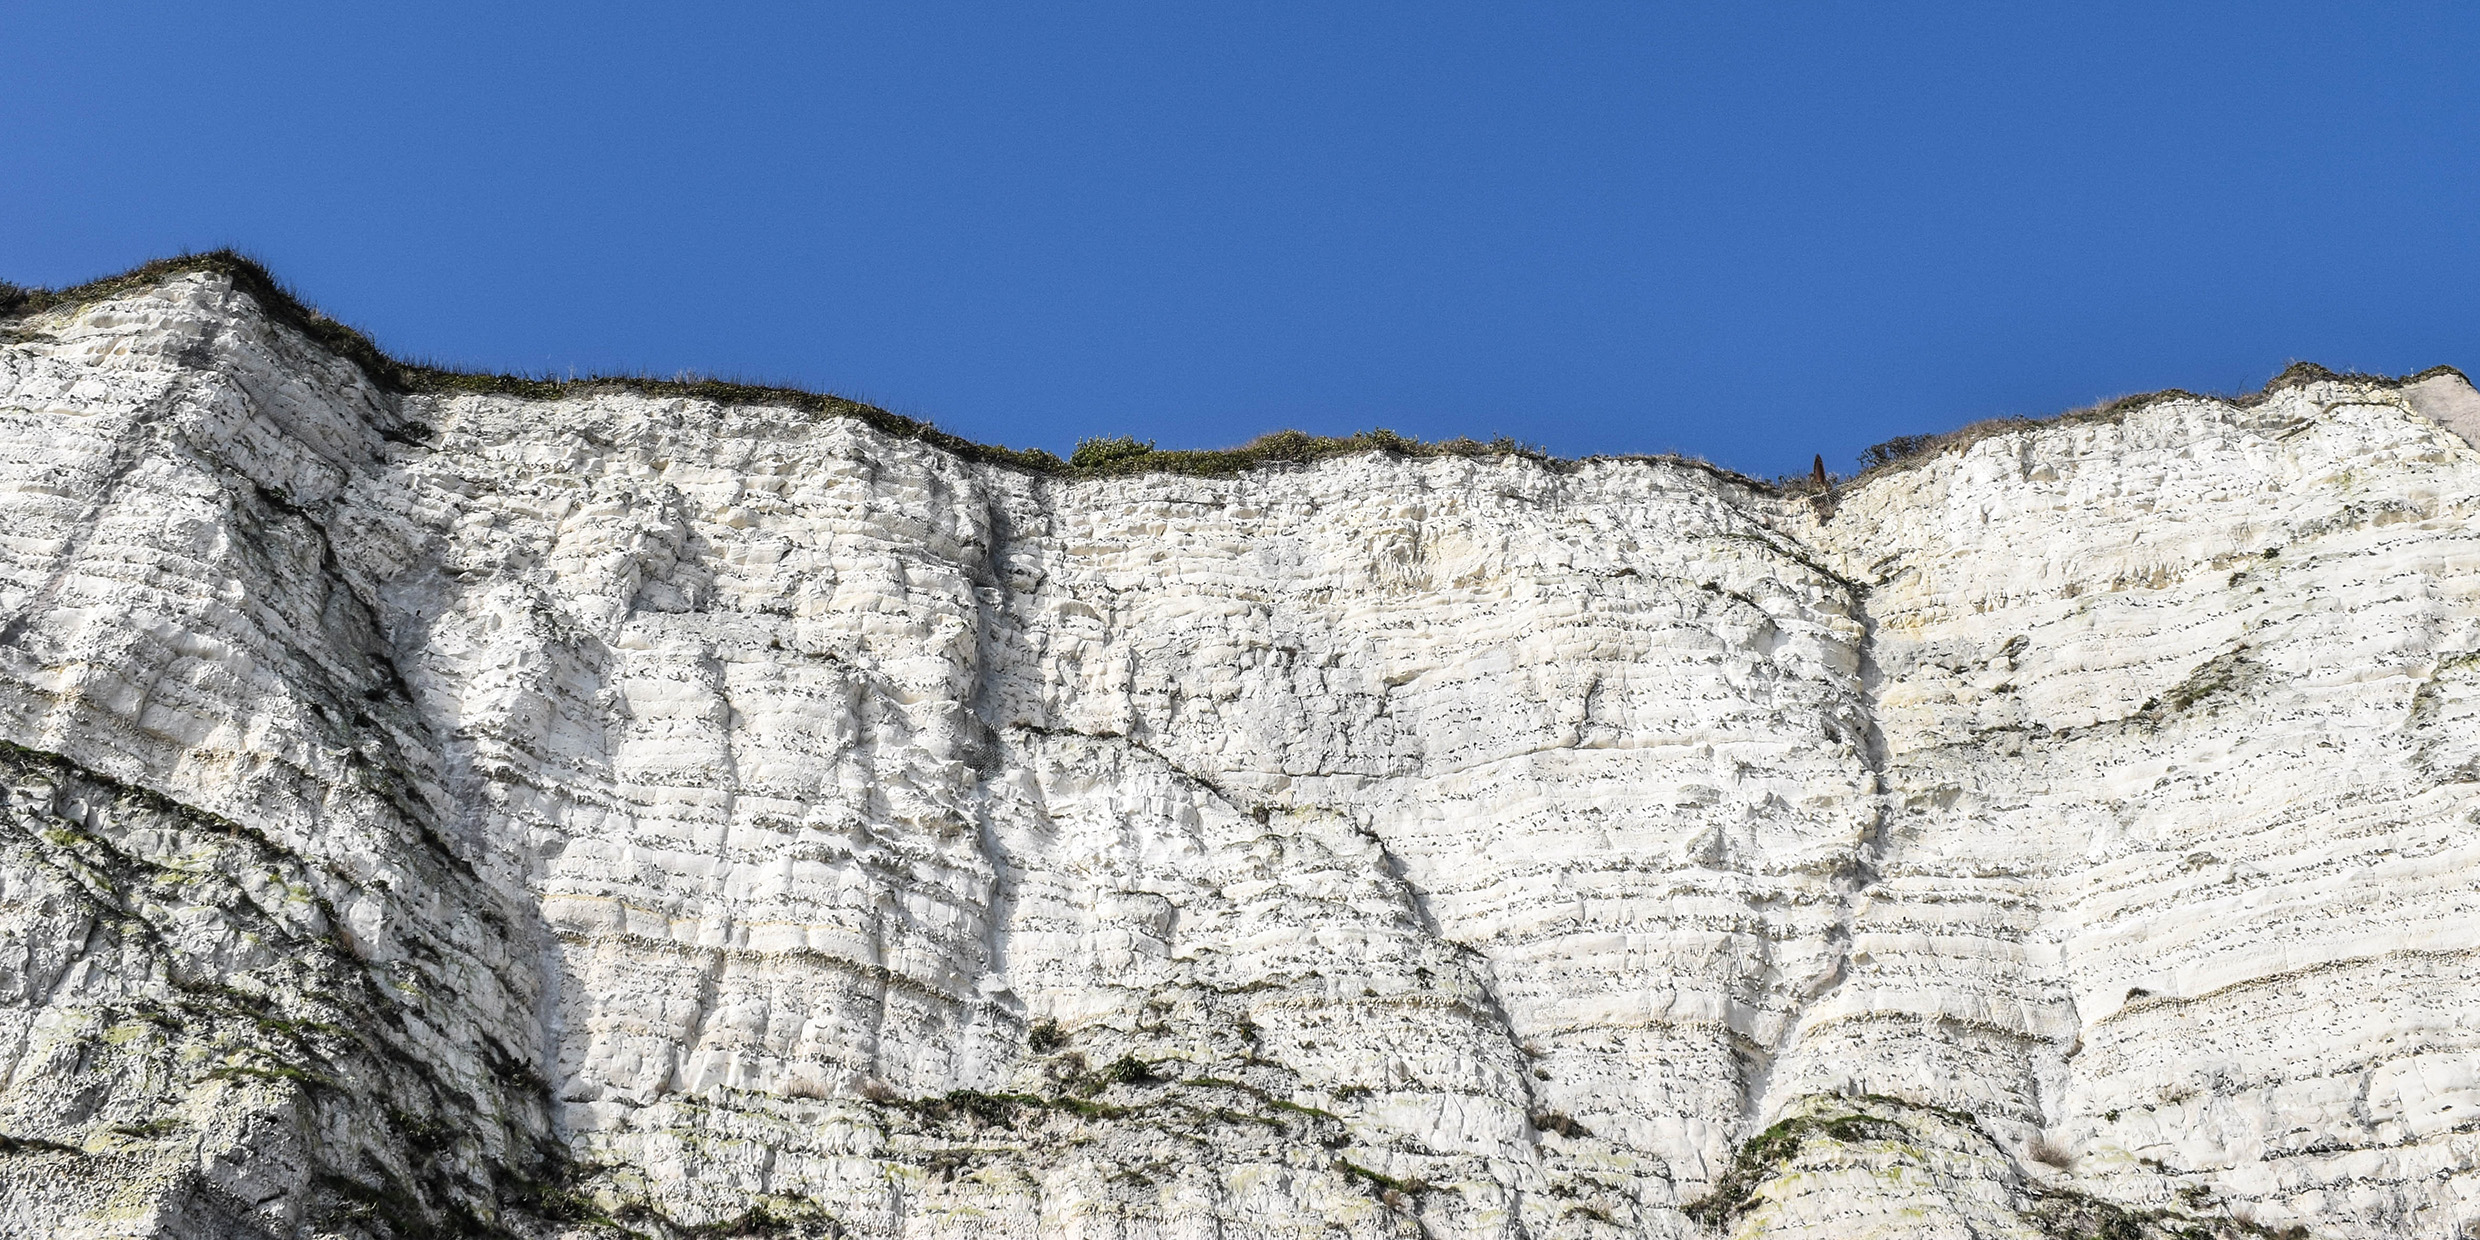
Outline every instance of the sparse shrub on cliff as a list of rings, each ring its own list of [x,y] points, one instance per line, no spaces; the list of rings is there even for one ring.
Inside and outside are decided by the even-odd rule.
[[[1556,1134],[1571,1139],[1591,1138],[1592,1134],[1585,1126],[1564,1113],[1557,1111],[1545,1111],[1528,1116],[1529,1120],[1537,1131]]]
[[[925,1118],[934,1121],[971,1120],[987,1126],[1013,1127],[1019,1109],[1028,1104],[1039,1106],[1040,1100],[1012,1094],[998,1094],[966,1089],[950,1092],[938,1098],[922,1100],[914,1104],[916,1111]]]
[[[1772,490],[1784,495],[1816,495],[1829,492],[1847,480],[1845,476],[1831,474],[1821,483],[1813,472],[1779,474],[1769,482]]]
[[[1874,468],[1919,454],[1935,446],[1940,436],[1930,434],[1898,436],[1870,446],[1862,451],[1859,459],[1863,469]]]
[[[1420,1178],[1397,1178],[1339,1157],[1333,1166],[1349,1179],[1358,1181],[1374,1189],[1381,1202],[1394,1210],[1410,1213],[1416,1210],[1416,1197],[1431,1190],[1432,1186]]]
[[[1135,460],[1152,454],[1155,450],[1154,441],[1141,441],[1124,436],[1112,438],[1088,438],[1080,441],[1071,455],[1069,465],[1079,469],[1092,469],[1123,461]]]

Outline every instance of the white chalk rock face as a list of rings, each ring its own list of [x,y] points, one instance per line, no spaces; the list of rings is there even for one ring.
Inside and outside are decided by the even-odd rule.
[[[2450,372],[2398,384],[2307,374],[2244,403],[2175,396],[1953,443],[1822,498],[1782,496],[1688,462],[1355,455],[1218,476],[1050,476],[968,459],[855,418],[593,388],[546,399],[390,392],[216,274],[198,271],[17,320],[0,339],[0,739],[0,1236],[1817,1237],[2463,1236],[2480,1224],[2480,530],[2480,395]]]

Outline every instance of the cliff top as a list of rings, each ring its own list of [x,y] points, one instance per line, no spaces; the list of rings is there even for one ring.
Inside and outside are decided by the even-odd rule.
[[[398,359],[365,334],[308,303],[257,261],[230,248],[159,259],[66,289],[24,287],[0,281],[0,323],[90,303],[198,272],[223,277],[252,298],[267,315],[358,366],[373,384],[390,393],[426,395],[471,394],[550,400],[608,392],[707,400],[721,404],[770,405],[862,421],[885,433],[929,444],[967,460],[1070,479],[1151,473],[1223,477],[1263,466],[1298,464],[1375,450],[1405,457],[1519,457],[1555,467],[1574,463],[1513,439],[1421,441],[1380,427],[1341,438],[1280,429],[1229,449],[1163,449],[1129,438],[1083,440],[1068,460],[1041,448],[1021,449],[972,441],[911,417],[830,393],[710,378],[678,379],[612,374],[571,378],[477,371]],[[1864,450],[1858,475],[1829,480],[1829,489],[1901,468],[1993,436],[2062,422],[2115,419],[2152,402],[2171,399],[2216,400],[2247,407],[2288,389],[2325,381],[2401,387],[2443,375],[2470,381],[2455,367],[2440,366],[2398,377],[2334,371],[2311,362],[2294,362],[2255,393],[2228,396],[2167,389],[2124,396],[2097,405],[2041,417],[2013,416],[1977,421],[1947,432],[1899,436]],[[1798,494],[1818,489],[1807,475],[1764,481],[1695,457],[1662,456],[1584,458],[1659,460],[1702,470],[1761,492]]]

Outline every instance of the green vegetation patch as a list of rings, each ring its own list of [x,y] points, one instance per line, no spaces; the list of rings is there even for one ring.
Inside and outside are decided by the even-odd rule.
[[[1879,1140],[1902,1140],[1909,1134],[1898,1122],[1855,1112],[1794,1117],[1775,1124],[1739,1147],[1731,1165],[1706,1196],[1683,1207],[1683,1211],[1700,1224],[1719,1227],[1755,1205],[1755,1191],[1800,1152],[1807,1142],[1817,1136],[1848,1144]]]
[[[1141,1084],[1155,1080],[1152,1066],[1132,1055],[1123,1055],[1103,1068],[1102,1073],[1103,1078],[1115,1084]]]
[[[1719,1231],[1758,1204],[1758,1190],[1788,1167],[1810,1141],[1820,1139],[1843,1144],[1914,1141],[1915,1135],[1902,1121],[1855,1111],[1821,1112],[1782,1120],[1740,1146],[1727,1170],[1706,1196],[1682,1208],[1692,1220]],[[2135,1209],[2072,1190],[2023,1184],[2023,1216],[2046,1237],[2056,1240],[2303,1240],[2304,1232],[2272,1229],[2229,1216],[2211,1216],[2166,1209]],[[1840,1103],[1902,1108],[1934,1117],[1990,1140],[1975,1117],[1955,1110],[1875,1094],[1836,1099]]]
[[[2249,647],[2242,645],[2200,664],[2184,680],[2169,689],[2159,698],[2148,700],[2140,710],[2157,720],[2165,714],[2184,713],[2211,699],[2231,696],[2264,680],[2265,668],[2249,656]]]

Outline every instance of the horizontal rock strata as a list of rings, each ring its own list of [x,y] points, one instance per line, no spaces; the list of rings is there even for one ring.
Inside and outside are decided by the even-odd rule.
[[[2173,395],[1955,442],[1821,497],[1782,496],[1688,462],[1356,455],[1223,477],[1047,475],[971,461],[851,418],[596,388],[550,400],[386,389],[210,271],[19,319],[0,355],[0,1000],[0,1236],[2073,1236],[2461,1237],[2480,1215],[2480,452],[2480,397],[2450,372],[2398,383],[2307,374],[2243,402]]]

